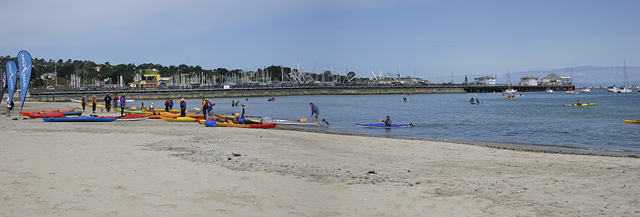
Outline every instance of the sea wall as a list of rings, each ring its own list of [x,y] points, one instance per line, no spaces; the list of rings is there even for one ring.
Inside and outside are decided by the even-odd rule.
[[[251,88],[229,89],[223,89],[173,90],[169,89],[155,90],[135,90],[117,91],[118,95],[125,93],[131,99],[143,99],[147,100],[164,99],[168,97],[174,98],[219,98],[242,97],[264,97],[294,95],[362,95],[385,94],[429,94],[452,93],[466,93],[464,88],[454,87],[318,87],[303,88],[297,87],[295,88]],[[71,99],[80,99],[84,93],[89,97],[94,95],[101,100],[107,92],[113,95],[114,91],[96,90],[98,91],[59,91],[33,92],[27,97],[26,101],[41,101],[45,102],[58,101],[68,101]],[[18,102],[19,96],[16,100]]]

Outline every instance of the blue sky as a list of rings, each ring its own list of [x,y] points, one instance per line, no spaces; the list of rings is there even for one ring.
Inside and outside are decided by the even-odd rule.
[[[0,0],[0,55],[16,56],[19,50],[28,50],[34,58],[91,60],[100,63],[153,63],[165,65],[198,65],[207,69],[219,68],[252,70],[271,65],[282,65],[295,68],[299,62],[308,71],[334,68],[335,74],[357,71],[360,77],[371,77],[371,71],[403,74],[433,80],[445,77],[450,81],[452,71],[456,82],[461,82],[464,76],[498,75],[498,82],[505,78],[508,70],[513,75],[540,73],[542,77],[552,71],[574,67],[612,67],[615,55],[617,68],[626,60],[630,80],[640,80],[640,1],[517,1],[388,1],[366,0],[342,1],[337,0],[211,1],[14,1]],[[611,82],[612,69],[610,74],[598,76],[595,71],[590,81],[607,84]]]

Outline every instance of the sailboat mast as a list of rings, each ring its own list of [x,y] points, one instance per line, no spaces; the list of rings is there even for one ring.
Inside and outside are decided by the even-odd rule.
[[[615,86],[615,85],[616,80],[615,82],[616,78],[615,80],[616,76],[615,59],[615,55],[614,57],[614,69],[613,82],[613,86]]]

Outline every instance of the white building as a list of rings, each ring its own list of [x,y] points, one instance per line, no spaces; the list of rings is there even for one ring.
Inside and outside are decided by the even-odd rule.
[[[563,79],[555,73],[554,74],[553,72],[546,76],[547,77],[542,78],[542,84],[545,85],[561,85]]]
[[[488,76],[483,76],[485,77],[480,77],[474,78],[474,82],[477,84],[490,84],[495,85],[496,83],[496,78],[495,78]]]
[[[528,76],[524,76],[526,77],[521,77],[521,85],[530,86],[537,86],[538,84],[538,77]]]

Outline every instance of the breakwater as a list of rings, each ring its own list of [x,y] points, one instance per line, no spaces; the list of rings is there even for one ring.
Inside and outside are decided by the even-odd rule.
[[[395,86],[385,87],[366,86],[362,87],[291,87],[281,88],[275,87],[253,88],[237,88],[225,89],[221,88],[201,89],[148,89],[126,90],[95,90],[51,91],[32,91],[27,98],[27,101],[42,101],[46,102],[57,101],[67,101],[71,99],[80,99],[84,93],[89,97],[95,96],[101,99],[107,93],[120,95],[125,92],[130,99],[138,99],[151,100],[164,99],[168,97],[173,98],[217,98],[240,97],[264,97],[275,96],[298,95],[362,95],[385,94],[431,94],[454,93],[466,93],[463,87],[433,87],[411,86]]]
[[[31,89],[27,97],[26,101],[41,101],[45,102],[60,101],[67,101],[71,99],[80,99],[84,93],[89,97],[96,95],[96,97],[101,98],[107,93],[127,94],[130,99],[139,99],[152,100],[169,98],[218,98],[241,97],[262,97],[296,95],[364,95],[387,94],[428,94],[461,93],[500,92],[506,89],[512,88],[520,92],[530,92],[543,91],[550,88],[556,91],[564,91],[576,88],[572,85],[534,86],[516,85],[512,86],[502,85],[452,84],[446,85],[442,85],[417,85],[413,86],[395,85],[339,86],[307,86],[285,87],[273,87],[269,86],[259,87],[233,87],[229,89],[225,89],[221,87],[202,87],[194,89],[187,88],[165,89],[95,89],[91,90],[63,89],[48,90],[44,89]],[[19,94],[14,94],[14,101],[20,101]]]

